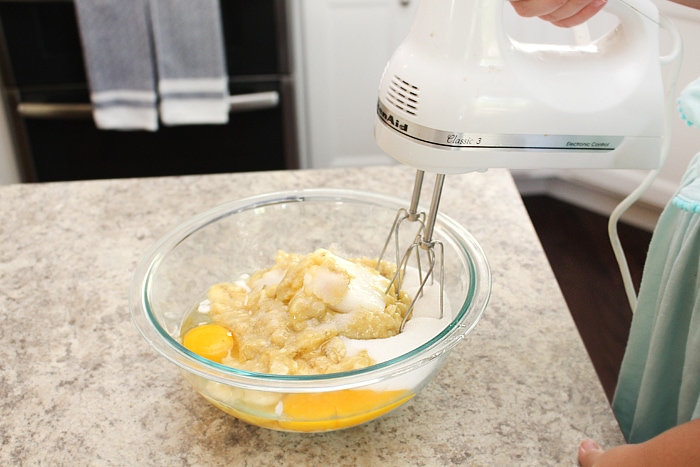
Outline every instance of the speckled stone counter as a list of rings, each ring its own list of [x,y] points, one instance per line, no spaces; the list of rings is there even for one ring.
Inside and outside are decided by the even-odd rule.
[[[136,264],[157,239],[189,217],[227,201],[271,191],[319,187],[351,188],[385,193],[409,199],[415,172],[408,167],[386,167],[19,185],[0,187],[0,465],[151,465],[164,466],[187,465],[312,465],[385,466],[476,465],[481,466],[576,465],[577,444],[585,437],[597,438],[606,448],[624,442],[515,187],[507,171],[447,176],[440,210],[465,225],[483,246],[494,274],[491,302],[475,331],[459,344],[435,380],[417,397],[403,407],[372,423],[342,431],[310,435],[275,432],[247,425],[215,409],[188,386],[175,366],[153,352],[130,321],[128,289]]]

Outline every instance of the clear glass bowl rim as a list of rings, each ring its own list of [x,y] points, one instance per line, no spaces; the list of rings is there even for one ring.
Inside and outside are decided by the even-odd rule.
[[[482,316],[490,297],[491,289],[491,270],[481,246],[467,230],[449,216],[438,213],[435,229],[452,238],[459,247],[470,269],[471,282],[470,290],[451,323],[434,338],[413,350],[393,359],[365,368],[346,372],[318,375],[278,375],[249,372],[210,361],[186,349],[162,327],[154,316],[149,303],[149,293],[152,274],[167,254],[193,233],[223,218],[240,212],[276,204],[316,201],[366,203],[396,210],[405,207],[405,201],[381,194],[357,190],[316,188],[273,192],[244,198],[217,206],[187,220],[169,232],[153,245],[137,266],[129,289],[129,300],[132,320],[143,338],[160,354],[183,370],[213,381],[246,389],[280,392],[318,392],[356,388],[379,382],[414,370],[447,353],[474,328]]]

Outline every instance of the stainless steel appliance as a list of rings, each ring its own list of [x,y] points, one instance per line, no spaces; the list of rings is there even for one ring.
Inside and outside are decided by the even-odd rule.
[[[285,0],[225,0],[221,4],[230,92],[232,97],[230,120],[227,125],[191,125],[161,128],[155,132],[98,130],[93,123],[87,83],[74,5],[71,0],[0,0],[0,65],[3,83],[2,91],[14,138],[22,180],[26,182],[175,175],[298,168],[297,140],[294,117],[294,83],[287,25],[287,6]]]

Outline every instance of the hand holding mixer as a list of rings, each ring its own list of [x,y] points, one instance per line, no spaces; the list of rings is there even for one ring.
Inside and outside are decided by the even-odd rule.
[[[410,208],[399,211],[379,259],[394,245],[398,270],[394,279],[400,287],[409,262],[415,257],[421,285],[406,316],[407,320],[426,283],[433,280],[438,269],[442,286],[442,246],[432,239],[445,174],[483,171],[489,168],[531,169],[546,168],[658,169],[662,166],[669,143],[669,103],[664,120],[664,88],[660,66],[680,56],[680,37],[671,23],[660,15],[651,0],[611,0],[604,10],[618,17],[617,26],[596,40],[576,45],[524,44],[513,39],[503,30],[503,0],[421,0],[409,34],[387,63],[379,89],[374,136],[381,149],[400,162],[417,169]],[[417,210],[425,171],[437,174],[432,200],[427,216]],[[674,38],[673,52],[664,58],[659,55],[659,26],[669,30]],[[401,250],[400,226],[407,221],[419,225],[407,249]],[[440,292],[440,310],[444,309]]]

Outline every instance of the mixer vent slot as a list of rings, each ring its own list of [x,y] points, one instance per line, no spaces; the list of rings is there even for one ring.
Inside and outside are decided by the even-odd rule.
[[[419,89],[415,86],[395,75],[391,81],[387,95],[388,101],[397,108],[411,115],[417,115],[418,107]]]

